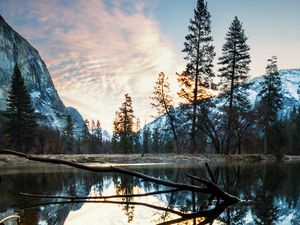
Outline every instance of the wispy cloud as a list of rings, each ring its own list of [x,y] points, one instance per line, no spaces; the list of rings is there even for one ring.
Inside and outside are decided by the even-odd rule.
[[[58,92],[66,104],[74,106],[86,117],[102,120],[106,129],[111,129],[111,125],[114,114],[123,100],[123,95],[128,92],[133,98],[136,113],[142,120],[151,114],[151,109],[149,102],[156,76],[161,71],[174,74],[178,69],[180,58],[167,37],[163,35],[159,29],[159,25],[152,15],[152,10],[156,5],[156,1],[132,0],[115,1],[101,0],[58,1],[52,0],[46,1],[11,1],[6,4],[5,17],[12,20],[17,31],[24,36],[38,49],[48,66]],[[22,20],[13,20],[17,15]]]

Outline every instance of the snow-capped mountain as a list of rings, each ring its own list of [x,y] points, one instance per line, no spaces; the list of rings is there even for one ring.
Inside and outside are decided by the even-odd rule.
[[[296,107],[296,108],[300,107],[300,69],[290,69],[288,70],[280,70],[279,72],[282,84],[282,88],[281,92],[283,96],[283,101],[284,105],[283,109],[279,111],[279,117],[284,118],[289,116],[293,108]],[[167,121],[168,121],[166,115],[162,115],[150,123],[146,125],[143,129],[143,131],[146,127],[153,131],[155,128],[159,128],[163,132],[165,139],[171,138],[171,133]],[[253,78],[249,81],[251,84],[250,88],[248,91],[248,96],[251,103],[254,108],[256,103],[260,100],[258,94],[261,90],[261,86],[260,84],[264,78],[261,76]],[[181,118],[179,110],[176,110],[181,120],[186,120]],[[214,97],[218,99],[218,96]],[[180,123],[183,124],[187,123]]]
[[[44,62],[41,58],[38,51],[20,35],[8,25],[0,14],[0,110],[5,110],[7,106],[6,100],[11,84],[11,76],[13,72],[15,64],[17,63],[20,69],[26,85],[31,97],[34,109],[38,115],[38,122],[42,125],[44,125],[62,130],[65,125],[65,118],[68,113],[71,115],[74,121],[76,134],[78,135],[84,121],[81,115],[73,108],[68,108],[64,105],[55,88],[48,70]]]
[[[279,72],[281,80],[282,86],[282,90],[281,92],[283,96],[283,101],[284,105],[283,109],[279,112],[280,117],[282,118],[288,116],[294,107],[299,107],[300,105],[300,69],[291,69],[289,70],[280,70]],[[249,94],[249,98],[253,106],[259,101],[259,97],[257,96],[261,89],[260,83],[263,79],[263,77],[262,76],[254,78],[250,82],[254,83],[250,86]]]

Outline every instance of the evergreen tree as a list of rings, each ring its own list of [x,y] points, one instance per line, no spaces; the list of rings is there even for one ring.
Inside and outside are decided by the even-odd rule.
[[[115,116],[113,123],[113,132],[111,141],[112,147],[112,151],[113,153],[117,153],[119,150],[120,134],[119,134],[117,122],[118,118],[117,115],[118,117],[118,111],[117,113],[116,111]]]
[[[95,122],[92,118],[90,128],[91,135],[90,138],[90,148],[91,152],[95,153],[96,148],[95,137],[95,129],[96,127]]]
[[[140,120],[138,117],[136,120],[135,127],[135,131],[133,135],[133,141],[134,149],[134,153],[139,153],[141,150],[141,146],[140,139],[141,133]]]
[[[207,3],[203,0],[198,0],[196,8],[194,11],[194,18],[190,20],[189,32],[185,38],[186,40],[184,44],[185,46],[183,50],[186,54],[186,57],[184,59],[188,61],[185,72],[179,75],[179,81],[182,85],[181,95],[185,96],[189,94],[187,89],[193,89],[189,96],[192,106],[191,125],[191,153],[194,153],[196,149],[196,121],[198,109],[198,106],[202,99],[207,97],[200,94],[205,90],[205,89],[212,87],[212,79],[214,75],[212,71],[213,64],[212,63],[215,55],[214,48],[212,44],[213,39],[210,34],[211,32],[211,25],[210,14],[207,9]]]
[[[220,66],[219,71],[221,90],[224,91],[224,103],[225,101],[224,109],[227,115],[227,127],[224,132],[226,137],[225,150],[226,153],[229,153],[231,141],[234,137],[234,131],[238,128],[236,127],[239,122],[239,116],[244,113],[250,110],[250,103],[247,97],[246,91],[249,87],[249,84],[246,82],[249,77],[248,73],[249,71],[249,65],[251,61],[249,53],[250,48],[246,43],[248,38],[245,36],[244,31],[242,24],[237,17],[235,17],[229,28],[228,32],[225,39],[226,41],[222,49],[222,55],[219,59],[218,63]]]
[[[151,140],[151,133],[150,129],[146,126],[145,125],[143,132],[143,150],[142,157],[145,153],[146,154],[150,152]]]
[[[155,85],[154,88],[153,96],[150,98],[152,101],[151,105],[157,109],[159,115],[161,115],[166,114],[170,128],[171,128],[172,133],[175,144],[176,152],[178,153],[180,152],[177,132],[177,128],[176,126],[177,124],[175,112],[173,105],[174,105],[174,100],[171,94],[170,85],[168,78],[162,71],[159,75]]]
[[[268,152],[268,144],[270,136],[272,135],[271,130],[274,126],[278,119],[277,116],[278,112],[283,106],[283,97],[281,93],[281,80],[279,76],[277,65],[277,59],[274,55],[268,62],[266,69],[266,75],[263,76],[263,80],[260,84],[262,89],[258,95],[261,99],[258,104],[259,112],[259,125],[263,126],[264,134],[264,153],[267,154]]]
[[[155,127],[152,133],[152,138],[151,136],[152,142],[152,149],[154,153],[160,153],[162,151],[161,147],[162,149],[161,140],[161,135],[158,127]]]
[[[68,153],[72,153],[73,148],[74,136],[74,124],[72,119],[70,115],[68,114],[66,118],[66,124],[64,130],[64,135],[66,143],[66,150]]]
[[[89,130],[89,120],[87,119],[85,119],[83,124],[81,128],[81,140],[83,145],[87,145],[89,142],[89,135],[90,137]]]
[[[294,108],[291,113],[290,116],[290,118],[288,122],[288,129],[284,132],[288,133],[289,139],[289,153],[296,154],[300,155],[300,140],[299,136],[300,132],[300,108]]]
[[[30,151],[35,144],[35,135],[37,127],[36,119],[34,114],[34,110],[32,106],[30,96],[27,90],[25,85],[24,80],[19,69],[17,65],[15,65],[13,74],[11,78],[11,88],[8,95],[7,100],[7,104],[8,108],[5,114],[7,118],[5,133],[7,134],[9,142],[9,146],[21,152],[26,152]]]
[[[132,105],[132,101],[131,97],[127,94],[125,94],[125,101],[116,113],[116,116],[114,122],[114,129],[113,134],[114,142],[116,142],[118,147],[121,151],[122,153],[126,154],[131,152],[133,148],[133,137],[134,131],[133,133],[134,118],[135,118],[133,109]]]
[[[101,152],[102,149],[102,140],[103,142],[102,137],[102,131],[101,124],[99,120],[97,120],[96,125],[95,132],[95,136],[97,140],[97,149],[98,147]]]

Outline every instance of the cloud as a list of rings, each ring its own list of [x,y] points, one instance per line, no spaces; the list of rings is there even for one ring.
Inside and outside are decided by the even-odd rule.
[[[133,98],[136,114],[142,120],[150,118],[151,110],[149,100],[157,74],[162,70],[173,76],[178,69],[180,59],[169,40],[159,29],[159,25],[152,14],[152,10],[156,7],[157,1],[135,0],[112,1],[104,0],[96,0],[58,1],[54,0],[42,1],[35,1],[13,1],[5,2],[4,16],[8,21],[12,20],[14,28],[39,50],[49,69],[56,87],[66,105],[70,104],[75,107],[86,117],[100,120],[106,129],[110,130],[114,113],[122,103],[125,93],[129,93]]]

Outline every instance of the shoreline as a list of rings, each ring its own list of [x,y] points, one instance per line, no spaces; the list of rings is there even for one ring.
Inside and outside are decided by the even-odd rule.
[[[82,163],[91,165],[104,166],[109,166],[112,164],[123,165],[142,164],[146,165],[161,164],[177,164],[200,163],[208,162],[212,163],[241,162],[241,161],[250,162],[256,162],[265,161],[269,162],[276,161],[276,159],[273,155],[253,154],[231,155],[203,154],[197,154],[193,155],[189,154],[174,154],[146,154],[143,156],[140,154],[127,154],[129,155],[121,154],[85,154],[69,155],[63,154],[41,155],[38,156],[42,157],[56,159],[62,159],[78,163]],[[4,155],[0,155],[0,166],[14,165],[27,164],[27,163],[34,164],[41,163],[39,162],[34,162],[30,160],[15,156],[3,154]],[[286,155],[283,157],[283,161],[300,161],[300,155],[295,156],[293,155]]]

